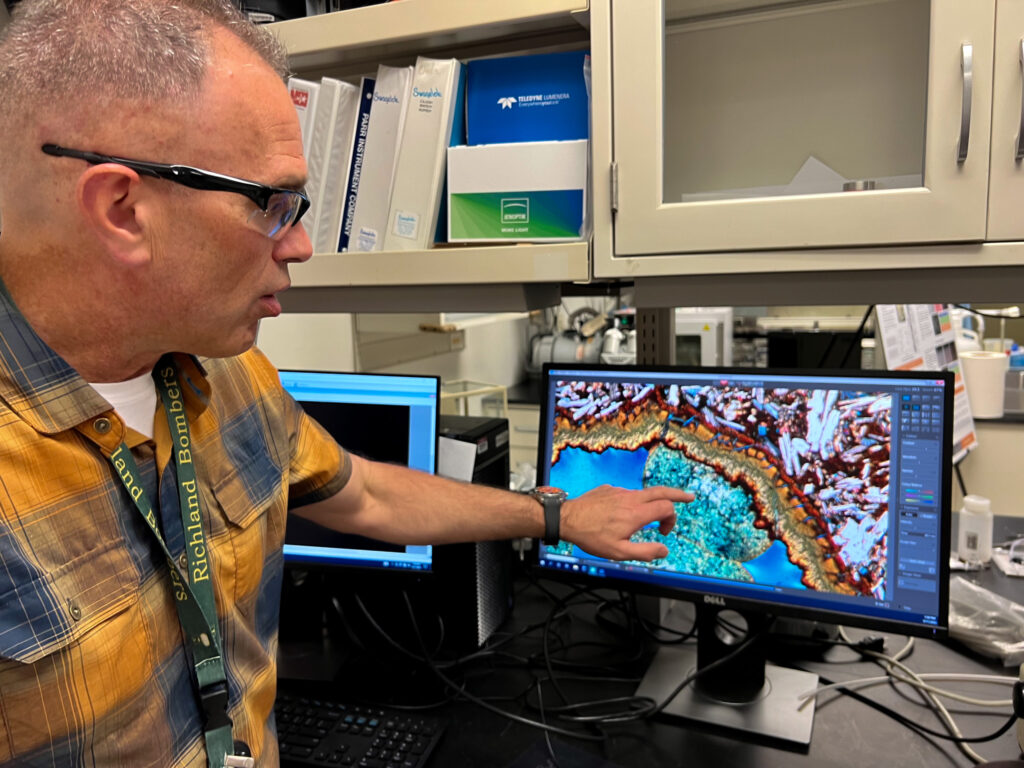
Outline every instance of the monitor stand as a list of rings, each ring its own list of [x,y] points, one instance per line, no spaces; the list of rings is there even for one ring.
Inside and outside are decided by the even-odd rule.
[[[720,667],[710,669],[681,690],[664,710],[663,714],[802,745],[810,744],[815,705],[813,698],[801,709],[799,696],[818,686],[818,675],[765,663],[763,638]],[[659,649],[636,692],[636,696],[646,696],[660,704],[673,692],[683,678],[732,652],[747,636],[723,628],[718,619],[723,608],[697,604],[698,647],[664,646]],[[747,635],[761,631],[767,622],[766,617],[743,613],[742,620],[747,624]]]

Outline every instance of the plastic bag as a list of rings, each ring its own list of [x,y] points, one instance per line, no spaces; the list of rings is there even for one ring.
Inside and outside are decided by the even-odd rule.
[[[999,659],[1006,666],[1015,666],[1024,662],[1024,606],[994,593],[957,575],[950,580],[949,611],[950,636],[983,655]]]

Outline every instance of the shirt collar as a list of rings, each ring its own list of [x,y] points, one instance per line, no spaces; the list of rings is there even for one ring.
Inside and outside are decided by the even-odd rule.
[[[71,429],[110,410],[110,406],[88,382],[41,339],[18,309],[6,288],[0,280],[0,400],[37,431],[46,434],[54,434]],[[192,399],[198,411],[205,408],[209,398],[209,387],[202,364],[194,357],[182,354],[174,354],[180,370],[186,398]]]

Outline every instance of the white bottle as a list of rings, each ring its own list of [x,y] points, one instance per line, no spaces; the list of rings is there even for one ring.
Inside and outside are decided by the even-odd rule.
[[[966,495],[963,500],[963,507],[960,513],[959,520],[958,555],[962,561],[974,563],[987,563],[991,560],[993,531],[993,518],[990,499],[976,495]]]

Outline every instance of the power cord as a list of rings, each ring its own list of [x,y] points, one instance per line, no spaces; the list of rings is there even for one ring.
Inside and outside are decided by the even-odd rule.
[[[826,684],[826,689],[835,689],[871,707],[902,724],[919,734],[954,742],[964,754],[977,763],[981,763],[985,760],[968,745],[990,741],[1000,737],[1012,727],[1019,715],[1015,712],[1006,723],[993,733],[976,737],[965,737],[944,705],[936,697],[947,693],[926,684],[923,677],[902,663],[902,659],[907,657],[913,650],[914,638],[909,638],[901,650],[891,657],[873,650],[859,650],[865,657],[873,659],[887,671],[886,679],[906,682],[922,693],[927,703],[936,713],[947,729],[947,733],[928,728],[910,719],[890,708],[853,690],[849,685],[858,685],[858,680],[847,683],[836,683],[822,676],[818,678]],[[840,637],[850,643],[850,638],[841,626]],[[819,693],[815,691],[808,696],[802,706]],[[948,697],[958,699],[960,694],[954,694]],[[998,705],[986,702],[985,706]]]
[[[1008,316],[1000,314],[991,313],[978,310],[963,304],[954,303],[952,306],[982,317],[993,319],[1003,320],[1008,319]]]
[[[561,719],[579,723],[608,725],[618,723],[632,722],[657,716],[666,709],[682,690],[703,675],[728,663],[744,652],[753,644],[762,640],[771,626],[749,636],[726,655],[709,664],[695,670],[682,679],[673,691],[660,704],[647,697],[622,697],[568,705],[557,710],[561,712],[576,710],[584,711],[613,704],[628,704],[633,706],[625,711],[592,715],[583,714],[575,715],[562,714]]]
[[[551,733],[557,733],[570,738],[601,742],[605,741],[606,736],[573,731],[530,719],[504,710],[477,696],[464,691],[461,696],[471,702],[498,715],[519,723]],[[402,594],[415,635],[420,645],[423,655],[434,674],[446,685],[453,688],[459,687],[438,665],[434,663],[426,647],[407,592],[403,589]]]
[[[963,748],[970,743],[980,743],[994,740],[1007,732],[1013,725],[1017,718],[1016,714],[1012,715],[1008,721],[996,731],[987,735],[975,737],[967,737],[934,730],[915,722],[896,711],[851,689],[845,688],[843,683],[837,683],[819,675],[820,679],[836,689],[862,703],[867,705],[916,732],[944,740],[955,742]],[[971,750],[969,756],[978,763],[986,761]]]
[[[854,337],[850,342],[838,367],[841,368],[845,366],[850,356],[861,340],[866,326],[875,307],[872,303],[868,307],[854,335]],[[819,360],[817,367],[823,368],[835,344],[838,335],[833,333],[826,347]]]

